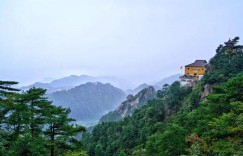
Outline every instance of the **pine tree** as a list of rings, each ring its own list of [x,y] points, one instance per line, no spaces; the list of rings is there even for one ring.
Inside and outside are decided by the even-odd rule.
[[[51,156],[54,156],[56,151],[60,152],[61,150],[68,149],[72,149],[81,148],[79,147],[75,147],[75,145],[77,145],[81,146],[80,142],[73,137],[79,133],[85,131],[84,127],[72,124],[69,124],[74,121],[76,121],[73,119],[68,117],[69,112],[70,114],[70,109],[66,109],[66,108],[51,106],[47,111],[46,109],[47,113],[46,123],[48,128],[44,131],[50,141],[50,150]]]
[[[10,81],[0,81],[0,139],[0,155],[6,155],[7,151],[7,149],[10,143],[9,138],[10,137],[8,131],[6,131],[6,123],[7,115],[9,111],[9,107],[8,106],[12,103],[10,99],[9,98],[10,95],[16,93],[14,92],[19,91],[19,89],[13,88],[10,86],[18,84],[18,82]]]
[[[29,121],[28,125],[30,130],[31,135],[33,138],[35,134],[38,135],[44,127],[45,121],[45,115],[46,111],[50,106],[51,108],[51,102],[47,100],[48,99],[44,96],[46,91],[46,90],[39,88],[30,88],[26,93],[26,97],[28,109],[28,113],[27,114],[29,118],[28,121]]]

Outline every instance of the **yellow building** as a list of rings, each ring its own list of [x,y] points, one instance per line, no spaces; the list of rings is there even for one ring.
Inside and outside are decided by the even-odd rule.
[[[205,74],[207,62],[206,60],[197,60],[193,63],[189,64],[185,66],[185,72],[183,76],[180,76],[181,82],[183,85],[187,85],[192,86],[194,83],[196,81],[201,78],[199,77]]]
[[[206,66],[207,62],[206,60],[197,60],[193,63],[185,66],[185,76],[190,76],[199,77],[199,76],[204,74],[206,70]]]

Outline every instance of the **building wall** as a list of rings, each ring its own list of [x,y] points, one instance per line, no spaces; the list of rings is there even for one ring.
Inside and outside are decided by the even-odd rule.
[[[185,69],[185,75],[189,75],[194,76],[203,75],[205,73],[206,69],[205,67],[195,67],[197,66],[193,67],[190,67],[186,66]]]

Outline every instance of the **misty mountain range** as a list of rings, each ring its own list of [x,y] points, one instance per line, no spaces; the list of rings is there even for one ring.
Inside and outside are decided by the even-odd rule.
[[[137,94],[137,93],[145,88],[149,87],[150,86],[146,83],[144,83],[142,84],[137,87],[133,89],[129,89],[125,91],[125,93],[134,95]]]
[[[176,75],[172,75],[168,77],[162,79],[162,80],[152,83],[148,84],[146,83],[144,83],[133,89],[129,89],[125,91],[125,93],[134,95],[141,91],[142,90],[149,87],[149,86],[153,86],[156,91],[162,88],[164,84],[169,84],[169,85],[176,81],[179,81],[179,76],[180,78],[181,74],[174,74]]]
[[[22,87],[21,89],[24,90],[26,90],[33,87],[38,87],[42,88],[47,89],[47,93],[52,93],[56,91],[67,90],[88,82],[95,82],[108,83],[112,84],[112,85],[122,89],[125,90],[131,86],[133,85],[129,82],[125,80],[112,77],[94,77],[86,75],[79,75],[81,76],[74,75],[70,75],[70,76],[54,80],[52,82],[48,83],[37,82],[31,85]]]
[[[80,85],[69,90],[58,91],[47,95],[49,98],[49,100],[53,101],[53,104],[71,109],[71,113],[70,116],[78,121],[87,122],[91,122],[97,120],[104,114],[116,108],[124,99],[126,95],[121,89],[115,87],[110,84],[94,83],[88,82],[88,83]]]
[[[49,83],[45,83],[37,82],[29,86],[22,87],[23,90],[26,90],[32,87],[38,87],[47,89],[47,95],[52,102],[56,105],[66,107],[71,109],[71,116],[77,120],[85,123],[92,122],[97,122],[100,118],[100,117],[109,112],[114,110],[119,107],[121,108],[128,99],[125,98],[128,94],[130,98],[131,96],[130,94],[137,96],[136,94],[152,85],[155,91],[161,89],[165,83],[170,84],[175,81],[179,79],[180,74],[176,74],[165,78],[151,85],[150,84],[144,83],[133,89],[123,89],[127,86],[131,86],[127,81],[121,80],[113,78],[101,77],[98,78],[86,75],[81,75],[79,76],[73,75],[55,80]],[[129,112],[133,112],[135,108],[129,108]],[[139,106],[145,104],[140,102]],[[114,86],[124,86],[119,88]],[[109,81],[111,83],[105,83]],[[145,99],[141,101],[146,101]]]
[[[24,90],[30,89],[30,88],[34,87],[47,89],[47,93],[51,93],[56,91],[67,90],[88,82],[94,82],[109,83],[116,87],[121,89],[125,91],[128,94],[135,94],[142,90],[143,89],[149,86],[153,86],[157,90],[161,88],[166,83],[170,84],[175,81],[180,79],[179,78],[180,74],[177,74],[170,76],[156,82],[147,84],[147,83],[142,84],[132,90],[131,87],[134,86],[131,82],[125,80],[112,77],[96,77],[85,75],[76,76],[78,75],[72,75],[58,79],[52,81],[48,83],[37,82],[31,85],[22,87],[21,89]]]

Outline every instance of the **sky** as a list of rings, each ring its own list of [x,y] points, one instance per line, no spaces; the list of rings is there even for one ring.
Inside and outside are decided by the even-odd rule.
[[[232,1],[224,0],[124,0],[0,0],[0,80],[12,80],[20,82],[20,85],[27,85],[37,81],[46,82],[59,78],[71,75],[78,75],[105,76],[114,77],[130,81],[137,84],[145,82],[155,81],[174,74],[183,73],[180,67],[193,62],[197,59],[204,59],[208,61],[215,53],[217,46],[227,40],[236,36],[243,37],[243,0],[237,0]]]

